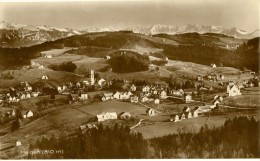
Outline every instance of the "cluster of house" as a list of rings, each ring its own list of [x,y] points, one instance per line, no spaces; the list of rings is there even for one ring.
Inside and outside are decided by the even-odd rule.
[[[33,117],[34,115],[34,113],[30,110],[26,110],[28,111],[23,110],[22,112],[21,110],[21,116],[23,119]],[[16,111],[12,109],[12,110],[7,111],[3,116],[4,117],[8,118],[15,117],[17,115]]]
[[[1,94],[0,97],[0,105],[5,102],[6,103],[15,103],[20,101],[21,100],[28,99],[32,97],[39,97],[37,96],[41,93],[39,92],[32,92],[32,86],[29,85],[28,82],[21,82],[20,88],[19,86],[18,89],[12,88],[14,87],[9,88],[9,91],[4,94]]]
[[[197,81],[201,81],[206,80],[217,82],[215,81],[221,81],[225,80],[225,76],[222,74],[218,74],[220,75],[216,74],[213,73],[205,76],[199,76],[197,77]]]
[[[196,106],[193,110],[189,109],[191,108],[187,106],[183,109],[182,113],[178,114],[174,114],[170,116],[170,121],[173,122],[181,121],[185,119],[195,118],[202,114],[203,113],[205,113],[211,111],[211,108],[210,108],[206,106]]]
[[[128,112],[121,112],[121,113],[117,115],[117,113],[115,112],[104,112],[104,113],[97,115],[96,114],[96,119],[99,123],[100,122],[108,120],[123,119],[127,119],[131,118],[131,114]]]

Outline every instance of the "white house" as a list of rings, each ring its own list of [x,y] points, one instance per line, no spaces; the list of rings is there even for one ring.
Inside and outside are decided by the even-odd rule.
[[[200,107],[195,107],[192,111],[193,118],[194,117],[198,117],[200,111]]]
[[[110,59],[112,58],[108,55],[104,57],[106,58],[105,59],[109,60]]]
[[[141,102],[145,102],[149,101],[149,98],[148,98],[145,96],[141,98]]]
[[[16,142],[16,146],[21,146],[23,144],[21,142],[17,140]]]
[[[52,58],[52,55],[47,54],[46,53],[44,57],[47,58]]]
[[[27,118],[32,117],[33,117],[33,113],[30,109],[28,112],[27,110],[26,116]]]
[[[101,122],[99,121],[103,121],[113,119],[117,119],[117,114],[114,112],[108,113],[110,112],[105,112],[107,113],[103,113],[101,114],[96,116],[98,121]]]
[[[190,111],[186,113],[185,114],[186,119],[188,119],[192,118],[192,113]]]
[[[58,92],[61,92],[62,91],[62,87],[60,86],[57,87]]]
[[[181,114],[180,120],[182,120],[186,119],[186,116],[184,112],[183,114]]]
[[[170,121],[171,121],[175,122],[180,121],[179,115],[177,114],[173,114],[175,115],[171,115]]]
[[[186,112],[190,112],[192,110],[187,106],[186,105],[183,109],[184,114]]]
[[[38,97],[39,93],[37,92],[32,92],[31,95],[33,97]]]
[[[162,99],[166,99],[167,97],[167,92],[163,90],[163,91],[160,92],[160,98]]]
[[[136,86],[134,84],[130,87],[130,91],[134,92],[135,90],[136,92]]]
[[[146,110],[146,114],[149,116],[155,116],[155,110],[151,108],[149,108]]]
[[[43,75],[42,78],[42,80],[48,80],[48,76],[47,75]]]
[[[113,96],[114,99],[120,99],[120,95],[123,93],[117,91],[117,92],[114,93]]]
[[[130,98],[130,102],[135,103],[139,102],[138,101],[138,96],[131,96]]]
[[[171,91],[172,95],[181,96],[183,96],[184,92],[182,89],[178,89],[180,90],[173,90]]]
[[[106,80],[102,78],[98,81],[98,85],[102,87],[106,84]]]
[[[106,101],[112,99],[113,99],[113,93],[104,93],[102,97],[102,101]]]
[[[184,99],[185,102],[188,103],[192,101],[192,96],[188,94],[188,95],[185,96]]]
[[[212,64],[210,65],[212,68],[216,68],[217,67],[216,64]]]
[[[81,100],[85,100],[88,99],[88,94],[86,93],[81,93],[80,95],[79,93],[79,97]]]
[[[156,104],[160,104],[160,99],[155,99],[154,102]]]
[[[142,88],[142,92],[146,93],[150,91],[150,87],[149,86],[145,86]]]
[[[241,95],[240,89],[237,85],[233,84],[229,85],[227,87],[227,92],[229,97],[237,96]]]

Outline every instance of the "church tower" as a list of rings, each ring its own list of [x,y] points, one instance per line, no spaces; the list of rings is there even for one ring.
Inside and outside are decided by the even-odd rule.
[[[95,80],[94,77],[94,70],[91,70],[90,73],[90,81],[91,85],[94,85]]]

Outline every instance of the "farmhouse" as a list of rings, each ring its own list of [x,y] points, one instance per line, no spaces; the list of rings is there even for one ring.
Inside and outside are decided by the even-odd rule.
[[[103,100],[101,101],[106,101],[112,99],[113,99],[113,93],[104,93],[101,99]]]
[[[189,112],[185,113],[185,118],[188,119],[192,118],[192,114],[189,110]]]
[[[150,92],[150,87],[149,86],[145,86],[142,88],[142,92],[146,93]]]
[[[131,96],[130,98],[130,102],[135,103],[139,102],[138,101],[138,96]]]
[[[230,83],[227,87],[227,92],[229,97],[237,96],[241,95],[240,88],[236,85],[232,83]]]
[[[52,58],[52,55],[47,54],[46,53],[44,57],[47,58]]]
[[[167,95],[166,90],[165,92],[164,90],[160,92],[160,98],[162,99],[166,99],[167,97]]]
[[[212,64],[210,65],[212,68],[216,68],[217,67],[216,64]]]
[[[130,91],[134,92],[135,90],[136,92],[136,86],[134,84],[130,87]]]
[[[180,120],[184,120],[186,117],[185,113],[183,113],[182,115],[181,113],[181,117]]]
[[[170,116],[170,121],[176,122],[181,120],[180,119],[180,118],[178,114],[175,114]]]
[[[171,93],[173,95],[179,96],[183,96],[184,92],[182,89],[178,89],[180,90],[172,90]]]
[[[122,93],[117,91],[117,92],[114,93],[113,96],[114,99],[120,99],[120,95],[122,95]]]
[[[100,121],[98,122],[112,119],[117,119],[117,114],[114,112],[108,113],[110,112],[105,112],[107,113],[102,113],[102,114],[95,116],[97,117],[97,121]]]
[[[184,114],[186,112],[190,112],[192,110],[187,106],[186,105],[183,109]]]
[[[196,107],[191,111],[192,113],[193,118],[194,117],[198,117],[200,111],[200,107]]]
[[[149,108],[146,110],[146,114],[149,116],[155,116],[155,110],[151,108]]]
[[[188,94],[189,95],[184,96],[184,100],[187,104],[188,103],[192,101],[192,96]]]
[[[81,100],[84,100],[88,99],[88,94],[86,93],[81,93],[80,92],[79,97]]]
[[[98,85],[102,87],[106,85],[106,80],[102,78],[98,81]]]
[[[141,102],[145,102],[149,101],[149,98],[148,98],[145,96],[141,98]]]

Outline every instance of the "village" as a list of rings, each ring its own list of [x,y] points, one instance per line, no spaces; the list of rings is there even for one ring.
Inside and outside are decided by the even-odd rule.
[[[101,78],[96,79],[94,70],[91,70],[88,78],[80,82],[70,82],[59,85],[58,84],[54,85],[49,82],[50,78],[46,75],[43,75],[37,82],[30,84],[27,82],[21,82],[20,86],[16,87],[10,87],[9,91],[4,92],[0,96],[1,118],[2,122],[14,120],[18,117],[22,119],[33,118],[35,112],[40,113],[36,109],[18,110],[14,107],[19,104],[19,102],[33,98],[45,96],[49,96],[51,101],[55,102],[55,95],[59,95],[66,96],[66,102],[70,104],[75,104],[89,100],[94,99],[98,101],[105,102],[112,100],[124,102],[129,102],[134,104],[138,104],[148,109],[144,111],[148,117],[152,117],[161,112],[157,109],[158,105],[170,102],[177,103],[182,103],[185,105],[182,111],[178,113],[169,113],[169,122],[177,122],[185,119],[196,118],[224,106],[221,104],[226,98],[240,96],[241,94],[241,89],[259,86],[259,78],[255,76],[248,80],[236,81],[230,81],[226,80],[224,75],[210,74],[206,76],[198,76],[196,80],[197,84],[192,83],[185,87],[185,84],[171,87],[167,84],[158,82],[154,83],[144,82],[140,81],[135,84],[137,82],[126,80],[108,80]],[[121,111],[121,113],[117,113],[109,110],[107,110],[95,116],[95,121],[100,122],[113,119],[128,119],[132,117],[129,111]],[[210,87],[205,87],[203,83],[201,83],[205,80],[216,83],[221,89],[221,90]],[[88,92],[99,92],[90,98]],[[203,100],[203,97],[211,96],[208,100]],[[216,64],[211,64],[211,68],[216,68]],[[190,104],[193,104],[193,109],[191,109]],[[87,125],[82,125],[79,127],[86,126]],[[255,73],[249,73],[250,75]],[[118,88],[112,88],[116,86]]]

